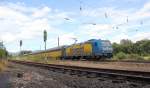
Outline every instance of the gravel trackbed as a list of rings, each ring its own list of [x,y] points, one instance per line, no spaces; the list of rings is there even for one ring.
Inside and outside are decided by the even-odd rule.
[[[39,67],[35,67],[24,65],[17,64],[11,63],[9,63],[9,65],[7,69],[3,72],[0,73],[0,88],[150,88],[150,82],[145,82],[143,81],[141,82],[129,80],[115,79],[111,79],[106,77],[100,78],[88,78],[85,76],[70,75],[69,73],[64,73],[47,70]]]

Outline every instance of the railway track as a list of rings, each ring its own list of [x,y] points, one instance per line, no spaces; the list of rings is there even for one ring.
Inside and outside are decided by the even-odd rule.
[[[46,64],[34,62],[21,61],[15,60],[9,60],[9,62],[11,62],[15,63],[28,65],[40,67],[43,67],[50,70],[55,71],[61,72],[64,73],[68,72],[72,75],[86,76],[89,77],[107,77],[121,79],[126,79],[139,80],[150,81],[150,72],[134,71],[124,70],[108,69],[93,68],[87,67],[71,66],[62,65],[50,64]]]
[[[135,63],[150,63],[150,61],[146,61],[142,60],[141,61],[139,60],[140,61],[136,60],[74,60],[75,61],[79,61],[90,62],[88,61],[92,62],[90,61],[95,62],[122,62]],[[73,60],[68,60],[68,61],[72,61]]]

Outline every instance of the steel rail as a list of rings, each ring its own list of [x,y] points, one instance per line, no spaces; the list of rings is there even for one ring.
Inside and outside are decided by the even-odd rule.
[[[150,63],[150,61],[148,61],[140,60],[142,61],[138,60],[140,61],[136,60],[94,60],[96,61],[92,60],[67,60],[70,61],[77,61],[90,62],[88,61],[100,63],[101,62],[122,62],[135,63]]]
[[[87,75],[90,74],[95,74],[97,76],[102,76],[106,75],[104,76],[115,77],[123,77],[129,79],[142,80],[146,80],[150,81],[150,72],[135,71],[123,70],[109,69],[93,68],[87,67],[71,66],[63,65],[51,64],[47,64],[34,62],[24,61],[14,60],[10,60],[8,61],[21,64],[32,65],[30,66],[44,67],[50,69],[64,70],[73,71],[78,71],[78,73],[82,73],[83,72],[87,74]]]

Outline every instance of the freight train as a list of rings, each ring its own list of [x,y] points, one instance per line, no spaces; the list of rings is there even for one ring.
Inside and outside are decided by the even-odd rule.
[[[92,59],[100,59],[105,57],[107,58],[111,58],[113,56],[112,53],[113,51],[112,46],[109,40],[93,39],[86,41],[82,43],[73,44],[68,46],[64,46],[48,49],[45,51],[41,51],[35,52],[28,54],[28,55],[32,56],[30,55],[34,56],[43,57],[57,59],[87,59],[85,60]]]

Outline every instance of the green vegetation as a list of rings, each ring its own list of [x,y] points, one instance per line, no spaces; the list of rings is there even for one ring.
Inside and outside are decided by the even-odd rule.
[[[16,60],[22,60],[25,61],[23,60],[30,61],[41,62],[45,62],[44,58],[42,56],[34,55],[19,55],[21,56],[16,56],[11,58],[11,59]]]
[[[3,49],[0,49],[0,58],[5,58],[7,55],[7,51]]]
[[[114,59],[121,60],[144,60],[144,57],[141,56],[137,54],[126,54],[122,52],[117,53],[114,57]],[[145,58],[145,60],[146,60],[146,59]]]
[[[43,58],[42,57],[33,55],[34,56],[24,56],[24,59],[26,59],[30,61],[41,62],[43,61]]]
[[[0,42],[0,59],[6,58],[7,54],[8,54],[4,45],[3,46],[3,42]]]
[[[134,43],[130,40],[127,39],[127,40],[124,39],[120,41],[120,44],[114,43],[113,44],[113,49],[114,59],[119,59],[119,60],[123,59],[134,60],[150,60],[150,40],[144,40],[138,41]]]
[[[127,58],[125,53],[121,52],[120,52],[116,54],[115,57],[117,59],[121,60],[125,58]]]

